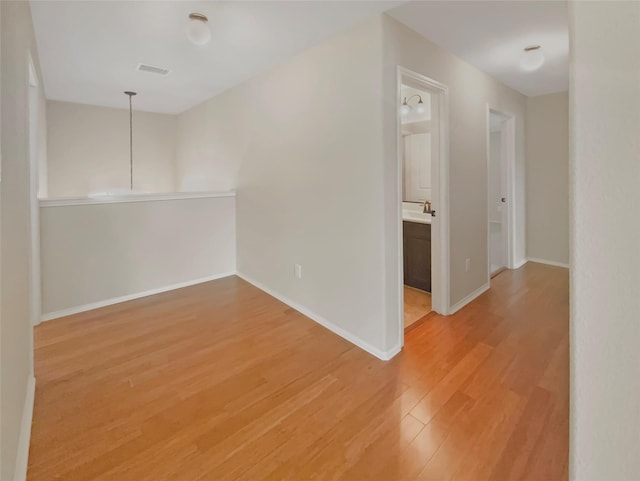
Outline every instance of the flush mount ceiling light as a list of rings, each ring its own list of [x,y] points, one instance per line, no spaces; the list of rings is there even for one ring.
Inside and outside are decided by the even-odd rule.
[[[427,108],[419,94],[414,94],[408,98],[404,97],[400,110],[401,115],[404,116],[408,115],[415,108],[416,113],[422,115],[427,112]],[[409,104],[413,98],[418,97],[418,103],[413,107]]]
[[[186,31],[187,38],[194,44],[200,46],[207,44],[211,38],[211,33],[208,24],[208,19],[204,14],[196,13],[191,13],[189,16],[189,20]]]
[[[520,65],[523,70],[528,71],[534,71],[538,69],[543,65],[545,58],[540,45],[533,45],[525,47],[520,61]]]

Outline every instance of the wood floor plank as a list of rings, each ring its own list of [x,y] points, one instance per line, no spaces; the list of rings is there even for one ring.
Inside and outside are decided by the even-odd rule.
[[[491,353],[491,347],[480,343],[475,346],[438,384],[435,388],[428,393],[412,410],[411,414],[425,424],[429,422],[456,392],[464,382],[467,379],[472,375]]]
[[[404,327],[406,328],[412,325],[432,311],[432,304],[431,293],[404,285]]]
[[[28,474],[29,481],[166,481],[342,480],[346,481],[477,480],[566,480],[568,451],[568,282],[566,269],[530,263],[518,270],[502,272],[492,279],[492,289],[452,316],[430,315],[406,332],[404,350],[390,362],[380,361],[235,276],[46,322],[36,327],[34,335],[37,385]]]

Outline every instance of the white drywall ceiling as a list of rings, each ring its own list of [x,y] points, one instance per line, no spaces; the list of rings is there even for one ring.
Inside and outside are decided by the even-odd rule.
[[[528,96],[533,96],[568,90],[568,65],[569,49],[567,1],[429,1],[425,2],[410,2],[387,12],[393,17],[445,49],[455,54],[509,86]],[[519,61],[525,47],[531,45],[541,45],[546,61],[538,71],[526,72],[520,68]]]
[[[129,105],[123,90],[139,91],[134,100],[134,109],[154,112],[179,113],[271,67],[364,19],[401,3],[388,1],[255,1],[248,2],[165,1],[30,1],[46,93],[49,99],[124,108]],[[207,45],[198,48],[187,40],[185,30],[191,11],[208,15],[212,38]],[[137,71],[136,66],[140,63],[171,69],[171,74],[164,77]]]
[[[428,2],[356,1],[254,1],[247,2],[171,1],[37,1],[30,1],[46,93],[49,99],[123,108],[127,108],[127,99],[121,91],[135,89],[134,109],[154,112],[179,113],[275,65],[369,16],[388,10],[390,15],[429,39],[526,95],[537,95],[566,90],[568,85],[568,47],[567,4],[563,1],[432,1]],[[208,15],[212,36],[211,42],[201,48],[192,44],[186,39],[185,30],[189,12],[200,12]],[[534,72],[525,72],[518,66],[522,48],[531,44],[541,44],[547,60],[542,68]],[[136,66],[140,63],[171,69],[171,74],[165,77],[137,71]]]

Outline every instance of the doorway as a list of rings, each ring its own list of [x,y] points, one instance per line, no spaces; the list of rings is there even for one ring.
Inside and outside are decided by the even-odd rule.
[[[513,233],[512,212],[513,185],[512,178],[513,149],[514,143],[513,116],[493,109],[488,108],[488,151],[487,155],[488,175],[488,255],[489,273],[490,279],[504,270],[513,267],[513,263],[511,259],[513,251],[511,238]]]
[[[401,306],[400,314],[402,337],[405,329],[434,311],[441,314],[447,314],[449,304],[448,227],[448,120],[447,87],[429,78],[399,67],[398,72],[398,182],[400,217],[400,266],[399,279]]]

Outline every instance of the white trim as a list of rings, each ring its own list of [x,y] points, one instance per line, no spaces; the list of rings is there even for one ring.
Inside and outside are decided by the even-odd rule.
[[[36,381],[34,375],[30,375],[27,379],[25,398],[22,414],[21,423],[21,427],[18,444],[13,479],[15,481],[25,481],[27,477],[27,471],[31,432],[35,395],[35,387]]]
[[[48,321],[54,319],[111,305],[161,293],[223,278],[235,275],[235,272],[227,272],[193,280],[175,284],[141,292],[100,301],[83,305],[60,310],[49,313],[43,314],[42,321]]]
[[[544,264],[552,266],[560,267],[569,269],[570,267],[569,263],[564,263],[560,262],[537,258],[529,257],[527,261]]]
[[[166,193],[136,194],[128,197],[124,196],[102,197],[98,198],[78,197],[40,199],[40,207],[53,207],[75,205],[88,205],[101,204],[124,203],[172,200],[226,197],[236,197],[236,191],[226,191],[224,192],[182,192]]]
[[[398,337],[400,346],[404,346],[404,261],[403,214],[403,191],[404,177],[403,152],[404,144],[402,134],[401,116],[398,105],[401,98],[402,72],[399,66],[397,70],[396,93],[394,107],[396,115],[396,188],[397,192],[396,203],[396,215],[399,220],[397,223],[397,262],[398,268],[397,272],[398,302]]]
[[[433,196],[432,201],[437,216],[436,221],[432,223],[432,257],[436,259],[432,264],[432,290],[433,310],[440,314],[445,315],[449,314],[450,292],[450,261],[449,200],[449,95],[448,86],[428,77],[398,65],[397,70],[397,83],[396,102],[399,102],[401,94],[401,84],[408,81],[429,90],[438,98],[439,114],[439,151],[440,157],[438,162],[432,162],[432,177],[438,181],[432,187]],[[402,180],[403,174],[401,140],[401,120],[398,108],[396,108],[396,136],[397,150],[396,154],[397,172],[397,194],[398,264],[398,273],[399,305],[398,324],[400,345],[404,345],[404,284],[403,267]],[[433,175],[434,169],[437,175]]]
[[[372,346],[368,343],[357,336],[336,325],[330,321],[279,293],[271,289],[241,272],[237,272],[236,275],[249,283],[304,315],[329,330],[367,352],[384,361],[389,360],[401,351],[400,344],[387,351],[382,351]]]
[[[452,305],[449,311],[450,315],[455,313],[468,304],[484,293],[490,288],[490,284],[486,283],[458,302],[454,305]]]
[[[525,265],[528,261],[530,259],[525,258],[518,261],[516,261],[514,265],[513,269],[518,269]]]
[[[30,240],[29,275],[30,324],[35,325],[40,324],[41,314],[41,270],[40,247],[40,212],[38,200],[39,184],[38,133],[39,124],[38,119],[38,112],[39,108],[38,101],[39,88],[37,72],[31,52],[27,50],[28,62],[27,111],[27,150],[29,170],[29,236]],[[31,349],[33,352],[33,342],[31,333]]]

